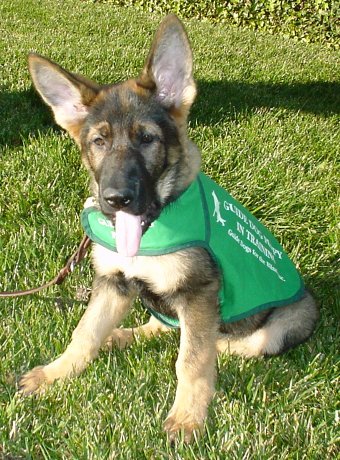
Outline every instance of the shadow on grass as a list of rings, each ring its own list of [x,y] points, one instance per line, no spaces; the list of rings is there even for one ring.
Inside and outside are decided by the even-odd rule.
[[[226,118],[233,119],[244,112],[253,113],[259,109],[281,108],[297,112],[303,112],[325,117],[340,113],[340,84],[335,82],[323,82],[283,84],[258,83],[252,84],[236,81],[202,81],[198,82],[198,97],[191,114],[191,119],[199,124],[215,124]]]
[[[0,107],[2,113],[0,127],[0,146],[18,146],[22,145],[24,139],[28,139],[29,135],[34,135],[38,132],[43,132],[56,126],[53,120],[50,110],[42,101],[33,88],[19,92],[8,92],[4,90],[0,92]]]
[[[340,83],[322,81],[309,83],[283,84],[258,83],[252,84],[235,81],[209,81],[199,80],[198,85],[198,98],[192,109],[190,119],[200,125],[216,124],[224,119],[235,119],[237,115],[246,112],[250,114],[260,109],[281,108],[299,112],[306,112],[325,117],[340,113]],[[0,145],[21,145],[23,139],[38,132],[42,132],[55,126],[51,112],[32,87],[29,91],[17,92],[1,92],[0,97],[0,105],[2,113],[2,121],[0,127]]]

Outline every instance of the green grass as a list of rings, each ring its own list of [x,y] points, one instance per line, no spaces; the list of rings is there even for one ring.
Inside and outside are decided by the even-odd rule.
[[[185,22],[193,44],[199,95],[192,112],[189,133],[203,151],[203,169],[239,199],[272,229],[298,266],[320,303],[321,319],[316,332],[309,342],[283,356],[272,359],[247,360],[225,356],[219,358],[217,392],[210,409],[206,435],[190,446],[179,445],[173,450],[162,431],[162,423],[174,399],[176,384],[174,365],[178,349],[177,332],[151,341],[139,341],[128,350],[103,353],[78,379],[54,385],[41,397],[24,398],[16,392],[16,383],[20,374],[35,365],[47,362],[63,351],[86,306],[83,302],[73,300],[79,287],[90,286],[92,276],[88,260],[59,288],[53,288],[39,295],[13,300],[1,300],[0,350],[0,459],[23,459],[326,459],[336,458],[339,452],[339,293],[337,289],[339,278],[339,105],[339,53],[322,46],[298,43],[285,39],[192,20]],[[69,138],[54,125],[51,115],[31,88],[26,62],[27,52],[33,50],[50,57],[70,69],[103,82],[118,81],[137,74],[142,64],[159,17],[91,2],[26,1],[6,0],[0,3],[0,82],[2,89],[0,96],[0,290],[22,288],[38,284],[54,276],[80,240],[79,213],[88,194],[86,173],[80,167],[79,153]],[[138,305],[125,324],[141,323],[147,319],[144,310]]]

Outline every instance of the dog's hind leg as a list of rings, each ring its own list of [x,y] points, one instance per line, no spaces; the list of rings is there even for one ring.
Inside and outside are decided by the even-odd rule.
[[[120,323],[128,311],[132,298],[132,293],[128,293],[127,289],[121,289],[121,281],[118,281],[113,277],[109,279],[104,276],[95,280],[92,296],[88,307],[86,311],[72,335],[72,341],[62,355],[54,361],[47,365],[34,368],[23,376],[20,381],[19,385],[22,392],[27,394],[39,391],[56,380],[74,376],[82,372],[86,367],[97,355],[100,348],[112,329]]]
[[[135,339],[141,337],[150,338],[154,336],[157,336],[164,332],[168,332],[171,328],[166,326],[153,316],[151,316],[150,320],[145,324],[141,326],[134,328],[119,328],[115,329],[112,333],[106,340],[104,346],[107,348],[112,349],[113,347],[117,347],[123,349],[132,344]]]
[[[293,304],[287,306],[274,309],[267,319],[264,325],[255,331],[248,335],[239,335],[234,337],[230,334],[226,335],[221,334],[217,341],[217,348],[218,352],[225,352],[250,357],[265,355],[278,355],[295,346],[307,340],[313,331],[319,315],[317,306],[312,296],[307,292],[305,297],[301,300]]]

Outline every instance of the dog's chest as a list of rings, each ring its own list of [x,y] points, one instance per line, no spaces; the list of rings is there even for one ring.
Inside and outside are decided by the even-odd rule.
[[[123,256],[100,245],[94,245],[93,252],[93,260],[96,272],[100,276],[105,276],[112,275],[118,272],[123,273],[127,280],[139,279],[144,282],[151,288],[154,293],[160,295],[176,291],[177,288],[185,282],[186,276],[186,271],[183,266],[182,258],[175,253],[162,256],[147,256],[127,257]]]

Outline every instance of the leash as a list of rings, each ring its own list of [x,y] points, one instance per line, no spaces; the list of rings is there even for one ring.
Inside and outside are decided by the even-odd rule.
[[[41,291],[45,289],[54,285],[58,285],[62,284],[65,279],[84,258],[89,247],[91,243],[90,239],[86,234],[82,240],[77,249],[68,260],[65,265],[53,279],[46,283],[40,286],[31,289],[15,291],[8,291],[0,292],[0,298],[6,298],[22,296],[33,294]]]

